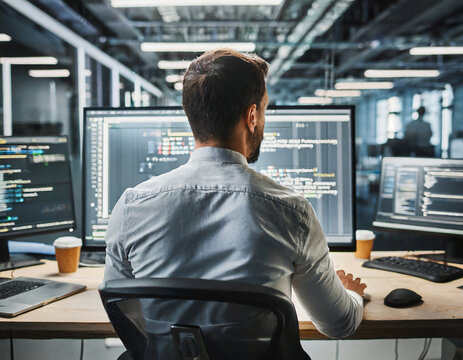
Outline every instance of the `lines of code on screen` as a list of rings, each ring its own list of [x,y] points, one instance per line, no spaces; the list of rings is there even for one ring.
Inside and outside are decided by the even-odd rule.
[[[352,214],[351,189],[352,185],[351,156],[350,127],[349,116],[338,115],[334,118],[323,114],[312,114],[312,116],[294,116],[288,114],[282,115],[268,116],[259,160],[255,164],[251,165],[255,170],[292,189],[310,201],[321,223],[329,242],[346,241],[346,235],[350,235],[352,231]],[[284,116],[284,121],[279,120]]]
[[[70,227],[74,226],[74,217],[72,195],[72,187],[70,178],[67,145],[67,139],[63,137],[32,138],[24,137],[11,138],[0,138],[0,235],[17,234]]]
[[[384,227],[439,232],[463,235],[463,160],[445,159],[390,158],[385,158],[383,161],[378,209],[375,224]]]

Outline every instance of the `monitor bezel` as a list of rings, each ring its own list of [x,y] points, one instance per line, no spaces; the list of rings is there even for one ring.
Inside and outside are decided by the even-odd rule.
[[[65,138],[67,147],[67,165],[68,171],[71,187],[71,198],[72,208],[73,224],[69,225],[60,225],[43,229],[31,229],[20,231],[14,232],[0,233],[0,241],[9,240],[19,238],[32,236],[38,234],[43,235],[60,232],[61,231],[67,230],[71,233],[76,230],[77,226],[76,214],[75,209],[74,186],[72,179],[71,166],[70,161],[70,148],[69,137],[66,135],[24,135],[18,136],[12,135],[14,136],[0,136],[0,138],[7,138],[11,139],[18,138],[52,138],[50,137],[59,138]]]
[[[352,217],[352,239],[351,244],[331,245],[327,243],[331,252],[352,252],[356,250],[355,232],[356,230],[356,179],[355,164],[356,160],[355,137],[355,105],[269,105],[266,110],[302,109],[301,110],[337,109],[339,110],[344,109],[350,111],[350,125],[351,157],[351,175],[352,187],[351,191]],[[89,251],[105,251],[106,246],[94,245],[87,244],[86,235],[86,219],[85,215],[87,194],[86,193],[86,187],[87,175],[84,163],[87,154],[87,150],[85,146],[86,140],[87,114],[91,111],[117,111],[134,110],[139,111],[148,110],[183,110],[183,106],[150,106],[146,107],[84,107],[83,129],[82,144],[82,219],[82,233],[83,249]]]
[[[379,198],[376,206],[375,219],[372,223],[374,229],[390,232],[399,233],[403,232],[430,236],[437,235],[442,238],[461,238],[463,241],[463,234],[453,233],[450,231],[437,231],[440,230],[445,230],[445,228],[431,227],[412,225],[408,226],[403,224],[384,221],[378,221],[377,219],[379,203]],[[461,161],[463,162],[463,158],[451,158],[447,159],[441,158],[433,158],[427,157],[423,158],[405,157],[383,157],[381,160],[381,168],[379,189],[378,198],[380,194],[383,177],[383,172],[387,162],[391,160],[412,159],[424,160]],[[383,225],[378,225],[378,223],[385,224]],[[431,230],[436,228],[436,231]]]

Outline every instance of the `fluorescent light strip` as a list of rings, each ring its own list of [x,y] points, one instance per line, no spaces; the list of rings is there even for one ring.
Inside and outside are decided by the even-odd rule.
[[[183,81],[183,77],[184,76],[180,75],[171,74],[166,76],[165,80],[170,83],[175,83]]]
[[[389,78],[410,77],[436,77],[440,75],[440,71],[436,70],[375,70],[371,69],[365,71],[364,76],[368,78]]]
[[[261,5],[274,6],[282,4],[282,0],[112,0],[110,4],[114,7],[123,7],[127,8],[134,7],[141,7],[184,6],[256,6]]]
[[[158,66],[160,69],[169,70],[174,70],[187,69],[191,63],[193,61],[170,61],[162,60],[158,62]]]
[[[29,70],[28,74],[32,77],[37,78],[66,78],[70,76],[70,74],[69,70],[65,69],[35,69],[33,70]]]
[[[8,42],[12,40],[12,38],[8,35],[4,33],[0,33],[0,42]]]
[[[183,88],[183,84],[180,82],[178,82],[174,84],[175,91],[176,90],[181,91]]]
[[[314,92],[316,96],[325,97],[357,97],[361,96],[361,91],[357,90],[330,90],[318,89]]]
[[[298,103],[301,104],[331,104],[333,101],[333,99],[329,97],[302,97],[298,98]]]
[[[393,82],[363,82],[357,81],[359,82],[339,82],[335,84],[335,89],[342,90],[351,90],[355,89],[359,90],[380,89],[391,89],[395,86]]]
[[[158,42],[143,42],[141,46],[142,51],[149,52],[203,52],[219,48],[228,48],[236,50],[236,51],[251,52],[255,50],[255,43],[228,43],[224,42],[216,43],[210,42],[200,43],[196,43],[192,42],[186,43],[176,42],[178,43]]]
[[[429,46],[431,47],[415,47],[410,49],[410,52],[409,50],[410,55],[463,55],[463,46],[445,46],[447,47],[441,46],[435,47]]]
[[[0,63],[2,64],[7,63],[13,65],[55,65],[59,62],[56,58],[52,57],[0,57]]]

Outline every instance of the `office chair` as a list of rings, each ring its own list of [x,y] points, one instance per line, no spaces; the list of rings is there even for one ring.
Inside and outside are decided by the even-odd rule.
[[[142,303],[148,301],[151,307],[155,307],[157,301],[179,301],[179,304],[194,301],[205,301],[228,306],[244,306],[250,309],[257,309],[274,320],[273,333],[267,339],[263,357],[252,357],[253,360],[311,360],[302,348],[299,339],[298,322],[294,306],[289,298],[283,293],[272,288],[231,281],[223,281],[198,279],[165,278],[110,280],[100,286],[99,291],[102,301],[109,318],[127,351],[120,356],[118,360],[127,359],[135,360],[142,359],[157,359],[148,351],[153,345],[153,338],[143,321],[148,322]],[[208,338],[206,327],[196,324],[184,323],[180,314],[180,318],[168,323],[171,332],[166,332],[170,342],[169,348],[171,352],[170,358],[178,360],[218,360],[227,358],[244,359],[238,352],[250,348],[244,344],[228,338],[216,344]],[[235,325],[239,331],[241,325],[238,321]],[[126,306],[129,301],[133,302],[131,306]],[[216,353],[210,351],[214,346]],[[154,339],[154,347],[158,340]],[[172,309],[171,302],[167,305]],[[168,358],[167,354],[161,358]],[[161,312],[166,313],[165,308]]]

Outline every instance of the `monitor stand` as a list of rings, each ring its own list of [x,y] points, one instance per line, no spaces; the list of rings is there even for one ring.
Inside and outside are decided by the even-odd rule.
[[[81,252],[80,263],[79,261],[80,266],[104,266],[105,262],[106,254],[104,250],[89,249],[85,249]]]
[[[421,257],[439,261],[443,261],[445,262],[463,264],[463,238],[451,238],[445,240],[445,246],[446,250],[445,253],[437,254],[425,254],[419,256]]]
[[[8,241],[5,239],[0,239],[0,271],[12,270],[24,267],[38,265],[43,264],[43,262],[31,256],[23,254],[9,254]]]

